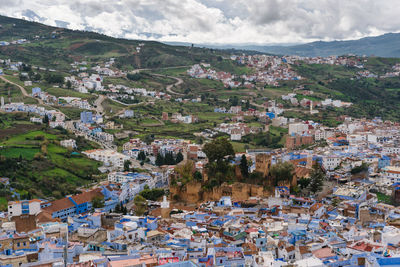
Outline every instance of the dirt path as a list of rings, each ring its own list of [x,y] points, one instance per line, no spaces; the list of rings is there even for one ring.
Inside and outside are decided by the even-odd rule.
[[[99,96],[94,103],[96,107],[96,109],[95,107],[97,113],[102,114],[104,111],[104,107],[103,109],[102,103],[107,97],[103,95],[99,95]]]
[[[177,86],[183,83],[183,81],[182,79],[177,77],[164,75],[158,74],[152,74],[152,75],[161,77],[165,77],[173,79],[177,80],[176,81],[176,82],[172,84],[166,86],[166,91],[172,94],[183,96],[184,96],[184,94],[172,91],[172,87]]]
[[[32,96],[28,94],[25,88],[20,85],[9,80],[3,76],[0,76],[0,80],[1,79],[4,81],[16,86],[20,89],[22,94],[23,94],[23,96],[32,98],[38,101],[38,103],[43,105],[44,103],[42,99],[32,97]]]
[[[266,107],[260,104],[258,104],[252,101],[250,101],[250,105],[251,105],[264,109],[266,109]]]

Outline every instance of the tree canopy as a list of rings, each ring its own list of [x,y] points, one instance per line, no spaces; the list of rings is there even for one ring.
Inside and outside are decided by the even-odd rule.
[[[282,181],[287,182],[291,182],[293,178],[294,172],[294,167],[292,163],[288,162],[283,162],[285,163],[278,163],[272,166],[270,170],[270,174],[274,181],[274,184],[277,185]]]
[[[211,162],[220,161],[224,159],[227,156],[233,156],[234,154],[234,150],[232,144],[227,140],[229,139],[223,138],[221,137],[216,139],[211,142],[205,144],[203,150],[207,157],[210,163]]]
[[[246,157],[243,153],[240,163],[239,167],[240,165],[241,175],[242,173],[243,177],[246,177],[247,178],[249,174],[249,171],[248,162]]]
[[[135,211],[136,215],[140,216],[144,214],[146,210],[147,206],[147,204],[146,200],[143,196],[139,195],[137,195],[136,197],[135,195],[134,201],[135,207]]]
[[[322,189],[325,177],[325,176],[319,164],[315,163],[317,164],[314,164],[313,169],[311,173],[311,177],[310,187],[311,192],[315,194],[315,193],[320,191]]]

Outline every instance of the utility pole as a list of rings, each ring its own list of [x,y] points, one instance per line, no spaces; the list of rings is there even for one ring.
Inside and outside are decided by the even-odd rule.
[[[66,224],[66,239],[65,237],[66,242],[64,248],[64,267],[67,267],[68,251],[68,224]]]

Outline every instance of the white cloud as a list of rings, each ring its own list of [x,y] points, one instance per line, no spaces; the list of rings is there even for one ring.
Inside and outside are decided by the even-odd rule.
[[[36,13],[35,19],[47,24],[56,25],[56,21],[69,22],[68,27],[74,29],[94,29],[115,37],[138,38],[156,38],[161,41],[179,41],[199,43],[284,43],[305,42],[317,40],[352,39],[389,32],[396,32],[400,30],[400,5],[394,0],[278,0],[123,0],[0,0],[1,14],[20,18],[27,14],[33,14],[25,11],[30,10]]]

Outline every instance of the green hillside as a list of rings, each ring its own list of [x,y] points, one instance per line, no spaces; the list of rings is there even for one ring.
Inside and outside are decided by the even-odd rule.
[[[62,130],[44,128],[40,129],[37,125],[28,125],[27,130],[17,121],[22,118],[2,115],[0,117],[2,123],[0,126],[4,132],[10,133],[0,137],[0,173],[4,176],[10,178],[11,186],[16,192],[24,197],[47,197],[51,196],[59,198],[68,194],[75,193],[77,187],[91,183],[99,173],[98,168],[102,164],[61,146],[60,147],[59,141],[73,136]],[[93,148],[93,144],[88,142],[82,138],[78,138],[77,143],[81,150]],[[19,113],[14,116],[21,116]],[[7,195],[8,199],[12,195]]]
[[[18,45],[0,46],[0,58],[10,58],[30,64],[63,70],[68,70],[68,65],[75,61],[86,61],[89,63],[95,63],[99,60],[112,57],[116,58],[117,67],[125,69],[142,68],[155,68],[173,66],[182,66],[204,61],[211,62],[216,61],[224,52],[211,49],[198,48],[182,46],[171,46],[157,42],[120,39],[92,32],[76,31],[66,29],[47,26],[39,23],[6,17],[0,15],[0,41],[5,41],[9,42],[21,39],[27,39],[30,43]],[[140,48],[140,52],[136,52],[139,44],[144,44]]]

